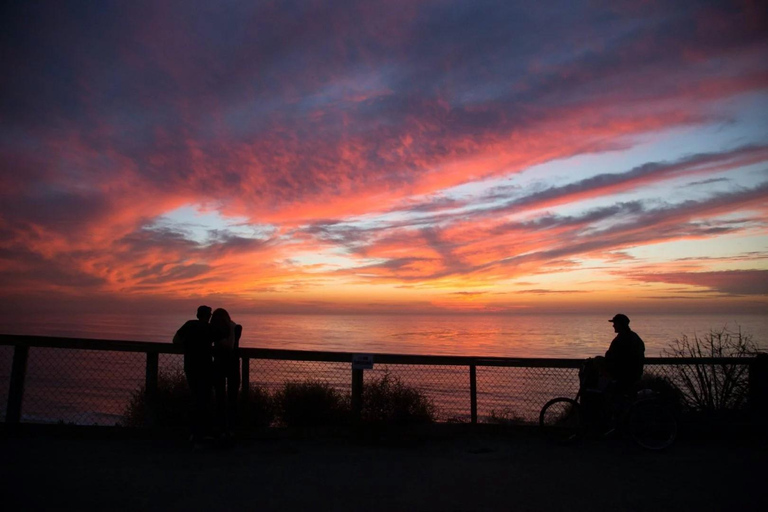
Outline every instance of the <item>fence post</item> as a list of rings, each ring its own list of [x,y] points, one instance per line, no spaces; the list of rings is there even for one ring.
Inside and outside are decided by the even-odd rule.
[[[249,397],[250,385],[250,358],[246,357],[241,357],[241,392],[243,399],[247,401]]]
[[[351,400],[353,420],[358,422],[361,418],[362,408],[363,375],[364,370],[360,369],[352,369],[352,377]]]
[[[22,407],[29,350],[29,346],[16,345],[14,349],[14,353],[8,398],[6,412],[6,423],[12,424],[16,424],[20,422],[21,418]]]
[[[145,426],[152,427],[156,424],[157,414],[158,379],[159,355],[157,352],[147,352],[146,364],[145,387],[145,401],[146,407]]]
[[[755,419],[762,420],[768,419],[768,354],[760,353],[749,363],[748,386],[748,393],[749,407],[754,415]]]
[[[477,424],[477,394],[476,371],[476,365],[469,365],[470,374],[469,372],[470,380],[470,388],[471,410],[471,424]]]

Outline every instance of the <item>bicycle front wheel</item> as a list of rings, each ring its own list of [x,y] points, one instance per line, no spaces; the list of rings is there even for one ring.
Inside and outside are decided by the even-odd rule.
[[[672,445],[676,439],[677,433],[677,421],[671,407],[661,400],[655,399],[637,401],[632,405],[628,414],[628,426],[629,434],[636,443],[642,447],[651,450],[662,450]]]
[[[545,404],[540,413],[539,425],[542,432],[547,439],[563,444],[571,443],[581,438],[583,431],[583,427],[581,411],[578,402],[570,398],[560,397],[551,400]]]

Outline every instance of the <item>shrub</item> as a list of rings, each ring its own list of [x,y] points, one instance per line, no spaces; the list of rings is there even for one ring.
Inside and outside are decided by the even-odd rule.
[[[730,409],[739,409],[745,405],[747,396],[748,364],[717,364],[682,364],[673,366],[674,379],[680,388],[683,402],[687,409],[709,412]],[[700,338],[695,333],[692,340],[684,335],[670,344],[663,352],[666,357],[689,358],[717,358],[754,356],[758,351],[750,335],[743,333],[740,328],[734,332],[723,328],[719,330],[712,330]]]
[[[301,382],[287,382],[274,395],[275,410],[282,425],[290,427],[306,427],[339,425],[346,421],[349,415],[349,400],[327,383],[311,379]]]
[[[525,419],[517,415],[510,409],[499,409],[501,410],[492,409],[486,419],[486,423],[501,425],[516,425],[525,423]]]
[[[676,416],[681,413],[684,401],[684,397],[681,391],[670,379],[665,376],[656,374],[652,372],[646,371],[636,387],[638,390],[649,389],[659,394],[667,404],[669,404]]]
[[[185,427],[189,425],[192,402],[189,388],[183,370],[161,372],[158,376],[157,415],[155,425],[159,427]],[[262,387],[256,384],[251,384],[247,401],[241,394],[241,400],[237,412],[238,423],[244,428],[259,427],[265,427],[271,425],[275,417],[273,400],[269,393]],[[141,427],[145,426],[146,412],[145,384],[133,392],[122,418],[121,425],[132,427]],[[209,406],[209,411],[212,416],[215,410],[213,390],[211,390],[211,402]]]
[[[406,425],[422,423],[431,423],[435,421],[437,414],[433,402],[416,389],[406,385],[398,378],[386,371],[381,378],[366,381],[363,388],[363,404],[361,414],[362,420],[367,423],[380,424]]]
[[[273,396],[263,387],[257,384],[250,384],[249,391],[247,398],[241,395],[241,401],[238,409],[237,420],[240,425],[245,428],[261,428],[268,427],[275,421],[275,405]]]
[[[190,393],[183,370],[161,372],[158,377],[156,425],[162,427],[179,427],[188,425],[190,409]],[[146,413],[145,385],[142,384],[137,390],[133,392],[130,400],[123,414],[122,425],[130,427],[141,427],[145,425]]]

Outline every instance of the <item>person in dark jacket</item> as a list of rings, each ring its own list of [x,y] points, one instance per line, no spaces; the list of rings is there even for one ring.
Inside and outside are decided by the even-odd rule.
[[[184,350],[184,371],[191,395],[192,401],[190,417],[192,441],[196,444],[201,442],[209,427],[211,394],[213,386],[212,345],[213,339],[212,332],[209,322],[211,315],[211,308],[204,305],[197,308],[197,318],[186,322],[176,333],[173,339],[174,344],[182,345]]]
[[[625,314],[616,314],[609,322],[613,323],[614,330],[617,334],[611,343],[609,348],[605,354],[605,370],[610,379],[614,381],[619,392],[626,392],[642,377],[643,371],[645,346],[643,340],[629,328],[630,319]]]
[[[582,410],[590,426],[600,431],[611,423],[612,410],[622,399],[621,397],[642,377],[644,362],[644,344],[641,338],[629,328],[629,318],[623,314],[616,314],[610,321],[613,325],[616,334],[604,356],[599,356],[587,359],[579,373],[581,385],[580,389]]]
[[[231,439],[234,435],[238,397],[241,377],[238,352],[239,342],[242,332],[242,326],[233,322],[225,309],[219,308],[214,311],[211,320],[211,326],[214,342],[214,386],[216,397],[216,403],[217,423],[222,437]]]

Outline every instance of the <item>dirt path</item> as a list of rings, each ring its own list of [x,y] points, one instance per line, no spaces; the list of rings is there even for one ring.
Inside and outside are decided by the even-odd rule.
[[[621,440],[590,442],[566,448],[549,445],[530,433],[517,433],[510,436],[457,436],[399,446],[371,445],[336,439],[306,440],[287,439],[246,441],[232,449],[208,449],[194,453],[185,441],[178,439],[91,439],[44,436],[0,436],[0,482],[5,510],[103,509],[108,510],[332,510],[409,511],[574,510],[604,511],[623,510],[768,510],[765,486],[768,470],[765,441],[683,441],[666,453],[645,452]]]

